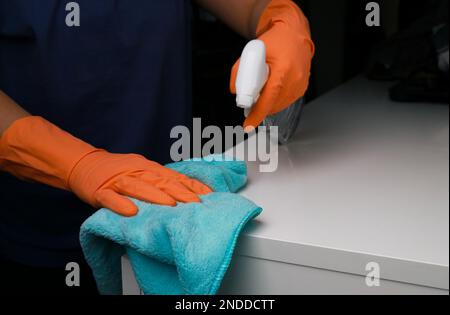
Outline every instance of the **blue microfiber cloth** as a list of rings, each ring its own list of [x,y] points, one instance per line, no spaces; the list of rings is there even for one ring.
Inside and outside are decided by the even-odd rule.
[[[93,271],[100,294],[122,294],[121,271],[121,257],[127,253],[140,288],[146,294],[191,294],[196,295],[215,294],[229,265],[238,236],[247,222],[258,215],[263,210],[252,202],[235,193],[246,184],[247,176],[246,164],[241,161],[228,160],[219,155],[202,159],[196,159],[166,165],[170,168],[202,182],[212,188],[215,192],[201,197],[202,203],[179,203],[174,207],[160,206],[133,200],[140,210],[137,216],[129,218],[123,217],[105,209],[101,209],[85,221],[81,227],[80,236],[81,245],[86,259]]]

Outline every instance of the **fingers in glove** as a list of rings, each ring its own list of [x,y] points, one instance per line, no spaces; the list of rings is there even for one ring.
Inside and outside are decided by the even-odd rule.
[[[171,178],[167,178],[155,177],[152,175],[147,174],[143,174],[140,178],[151,185],[153,185],[174,199],[178,201],[187,203],[192,202],[200,202],[200,198],[192,191],[179,182],[178,179]]]
[[[125,177],[120,180],[114,185],[118,192],[123,195],[140,200],[145,202],[168,206],[176,206],[176,200],[166,193],[157,187],[149,183],[139,179],[131,177]]]
[[[190,178],[186,176],[184,179],[180,179],[180,183],[184,185],[186,187],[191,191],[198,195],[204,195],[208,194],[212,192],[212,189],[210,188],[206,185],[197,180],[193,179]]]
[[[96,201],[100,206],[111,210],[119,214],[124,216],[129,217],[136,215],[138,211],[137,207],[132,201],[125,197],[120,195],[111,189],[102,189],[96,193],[95,197]]]
[[[248,116],[245,120],[243,126],[245,131],[249,132],[258,127],[263,121],[270,112],[275,105],[277,101],[280,94],[281,86],[279,83],[279,78],[271,77],[267,83],[266,87],[264,88],[260,97],[257,102],[253,107],[250,112]]]

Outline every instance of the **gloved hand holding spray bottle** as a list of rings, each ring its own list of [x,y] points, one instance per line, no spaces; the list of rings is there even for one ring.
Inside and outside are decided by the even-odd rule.
[[[266,83],[270,72],[269,66],[266,63],[266,55],[265,44],[260,40],[252,40],[246,46],[242,54],[236,80],[236,94],[237,92],[236,102],[237,106],[244,109],[244,116],[248,116],[254,104],[258,101],[261,91]],[[263,123],[268,129],[273,126],[278,126],[278,139],[281,145],[287,143],[296,130],[299,124],[304,103],[302,97],[283,110],[277,113],[268,116],[264,119]]]
[[[232,69],[230,85],[231,92],[237,95],[236,100],[237,106],[244,109],[246,118],[244,128],[255,128],[262,122],[266,127],[277,126],[279,133],[278,137],[281,144],[286,143],[296,130],[299,123],[303,105],[303,97],[308,86],[312,58],[314,54],[314,45],[311,39],[308,21],[300,9],[291,0],[272,0],[265,9],[261,16],[257,29],[258,39],[250,41],[244,49],[241,57]]]

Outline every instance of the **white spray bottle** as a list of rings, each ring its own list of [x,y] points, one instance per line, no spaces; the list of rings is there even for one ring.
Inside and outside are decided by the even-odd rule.
[[[247,44],[242,53],[236,79],[236,100],[237,106],[244,109],[244,113],[246,117],[255,103],[256,103],[265,84],[269,76],[270,69],[266,62],[266,50],[264,42],[260,40],[252,40]],[[279,133],[278,137],[281,144],[285,144],[295,132],[299,124],[303,106],[303,97],[282,111],[276,114],[268,116],[263,123],[266,127],[278,126]]]

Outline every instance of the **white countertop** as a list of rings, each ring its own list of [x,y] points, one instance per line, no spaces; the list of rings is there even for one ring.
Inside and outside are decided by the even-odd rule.
[[[372,260],[381,264],[381,278],[441,288],[448,290],[449,242],[449,110],[448,105],[396,103],[389,101],[387,89],[392,83],[371,82],[358,77],[309,104],[304,113],[299,131],[288,145],[279,148],[279,167],[275,173],[260,173],[257,162],[249,162],[249,183],[241,193],[261,206],[265,211],[246,229],[236,253],[272,260],[365,275],[365,265]],[[244,158],[242,144],[237,147],[239,157]]]

